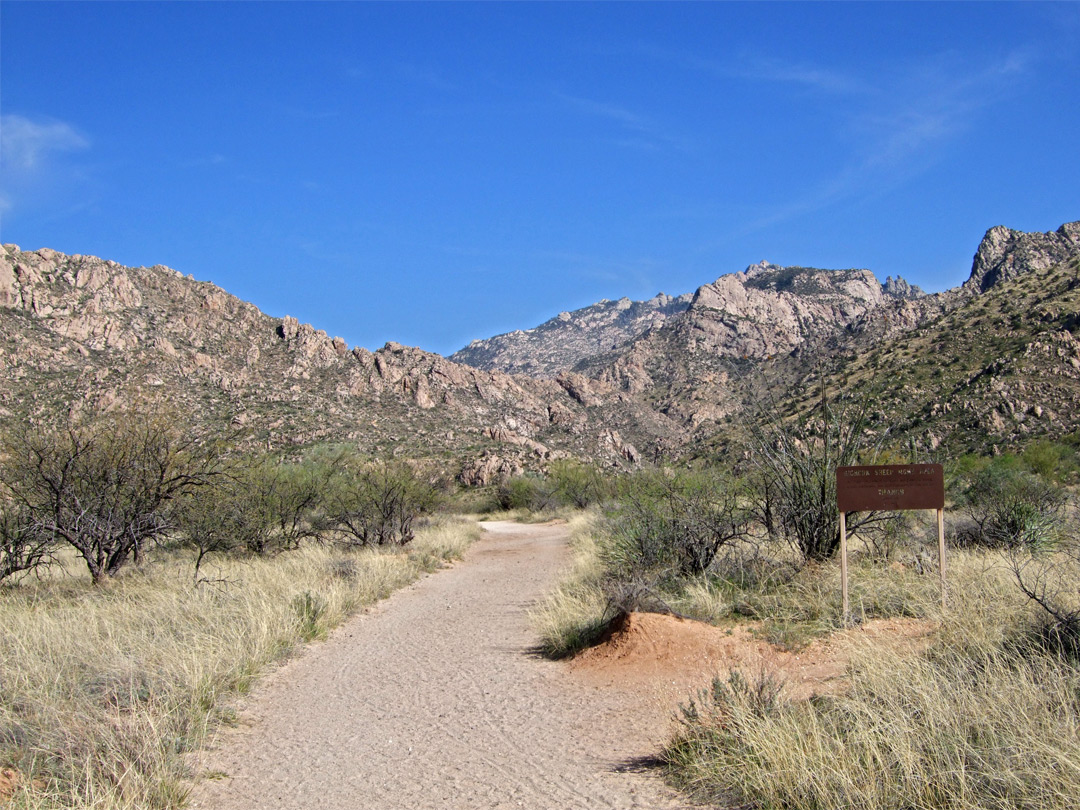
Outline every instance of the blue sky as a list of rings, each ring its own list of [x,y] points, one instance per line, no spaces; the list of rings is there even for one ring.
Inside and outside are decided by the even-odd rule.
[[[133,265],[164,264],[213,282],[276,316],[290,314],[369,349],[393,340],[442,353],[600,299],[682,293],[760,260],[825,267],[866,267],[937,291],[963,282],[982,233],[994,224],[1044,232],[1080,216],[1080,4],[488,3],[26,3],[0,2],[0,239],[22,246],[96,255]]]

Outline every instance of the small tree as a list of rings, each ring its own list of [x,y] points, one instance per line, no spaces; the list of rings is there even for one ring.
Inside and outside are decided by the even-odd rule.
[[[525,509],[536,512],[540,512],[557,508],[560,502],[555,482],[534,473],[526,473],[502,481],[496,489],[496,499],[500,508],[509,510],[514,509]]]
[[[298,548],[306,540],[321,540],[329,529],[325,506],[339,456],[332,455],[310,458],[298,463],[287,463],[268,458],[262,459],[245,458],[236,460],[210,485],[177,500],[174,511],[183,540],[197,552],[195,578],[207,554],[242,550],[261,555]]]
[[[652,470],[640,472],[620,482],[618,497],[607,517],[607,539],[603,552],[607,566],[617,577],[628,580],[652,580],[673,576],[688,576],[705,573],[723,546],[747,534],[747,515],[741,503],[739,490],[728,479],[712,471],[677,471]]]
[[[391,461],[363,461],[356,457],[343,460],[328,500],[328,516],[331,522],[357,545],[405,545],[415,537],[414,522],[419,515],[432,511],[437,501],[437,494],[432,486],[419,478],[407,464]]]
[[[611,487],[601,471],[595,464],[589,464],[571,459],[564,459],[553,462],[550,466],[548,474],[549,480],[558,496],[567,503],[581,509],[603,501],[611,495]]]
[[[0,581],[21,572],[32,571],[51,562],[57,545],[55,538],[36,524],[31,514],[23,507],[15,503],[7,502],[0,502]]]
[[[95,585],[110,579],[147,544],[163,535],[171,526],[166,508],[174,498],[206,483],[214,472],[217,456],[215,449],[201,444],[195,436],[181,436],[173,420],[143,412],[131,412],[85,421],[74,420],[57,429],[28,427],[14,436],[3,454],[0,483],[20,514],[29,516],[38,537],[53,537],[72,546],[85,561]]]

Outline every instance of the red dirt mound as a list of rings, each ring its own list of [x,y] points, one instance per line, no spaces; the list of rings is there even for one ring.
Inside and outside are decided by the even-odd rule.
[[[22,774],[13,768],[5,767],[0,769],[0,805],[4,805],[8,804],[11,798],[24,782]],[[33,783],[35,787],[40,787],[41,783],[36,780]]]
[[[749,624],[726,629],[669,615],[632,613],[617,617],[597,645],[579,654],[571,662],[572,669],[584,678],[605,687],[653,690],[661,697],[683,700],[693,691],[707,685],[715,673],[724,677],[731,668],[753,677],[766,672],[786,682],[786,696],[797,699],[841,689],[853,644],[861,642],[918,646],[925,643],[934,626],[924,621],[906,619],[872,620],[857,628],[840,632],[814,642],[798,652],[786,652],[752,635],[757,625]]]

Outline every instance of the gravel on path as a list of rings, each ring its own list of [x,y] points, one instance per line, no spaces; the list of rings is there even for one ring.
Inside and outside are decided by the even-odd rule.
[[[553,585],[560,569],[568,562],[566,526],[492,522],[462,562],[391,596],[370,612],[357,617],[265,679],[245,705],[237,729],[225,729],[202,759],[190,806],[212,810],[311,810],[394,810],[438,808],[618,808],[685,808],[688,804],[643,763],[659,749],[667,734],[667,717],[644,694],[599,688],[574,677],[565,664],[545,660],[533,650],[536,640],[526,613]]]

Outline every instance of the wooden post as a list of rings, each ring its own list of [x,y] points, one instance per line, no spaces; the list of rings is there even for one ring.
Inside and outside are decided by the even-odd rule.
[[[946,555],[944,533],[943,508],[936,509],[937,515],[939,558],[940,583],[941,591],[941,603],[943,610],[946,606],[947,597],[946,578]]]
[[[842,594],[842,621],[846,625],[849,618],[849,601],[848,584],[847,561],[847,544],[846,513],[841,510],[839,514],[840,520],[840,540],[841,562]]]

